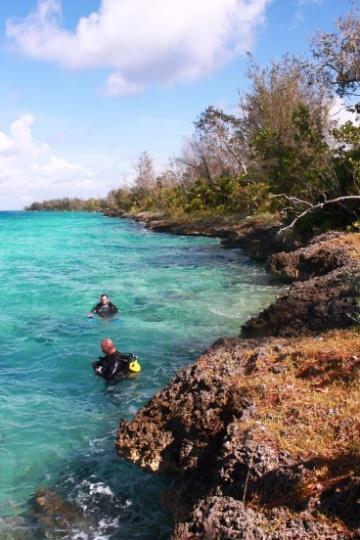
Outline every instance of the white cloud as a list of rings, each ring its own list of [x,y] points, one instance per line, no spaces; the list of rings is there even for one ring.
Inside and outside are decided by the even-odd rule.
[[[80,18],[74,31],[67,30],[61,24],[62,5],[60,0],[40,0],[35,10],[22,20],[7,20],[7,38],[24,54],[33,58],[55,62],[67,68],[75,69],[86,68],[108,68],[111,72],[105,86],[105,92],[110,96],[138,93],[149,84],[172,84],[177,82],[194,80],[219,68],[236,55],[246,52],[252,47],[256,29],[263,22],[265,9],[270,0],[151,0],[101,0],[99,9],[88,16]]]
[[[332,120],[336,122],[340,125],[342,125],[349,121],[357,125],[359,124],[359,116],[349,110],[344,100],[337,96],[333,99],[333,104],[330,110],[330,116]]]
[[[123,75],[119,72],[114,72],[107,78],[105,90],[106,95],[113,97],[118,97],[128,95],[136,94],[140,92],[144,89],[144,84],[137,82],[131,82],[130,80],[126,80]]]
[[[34,119],[30,114],[24,114],[12,123],[7,133],[0,129],[0,208],[20,208],[32,200],[46,199],[55,197],[72,196],[81,196],[85,197],[97,194],[98,188],[97,175],[81,165],[63,159],[55,155],[47,143],[35,140],[32,131]]]

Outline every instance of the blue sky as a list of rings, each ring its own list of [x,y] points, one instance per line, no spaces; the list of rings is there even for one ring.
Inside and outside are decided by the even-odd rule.
[[[63,196],[98,196],[119,185],[130,175],[137,155],[147,149],[159,166],[180,151],[185,138],[191,134],[193,121],[206,106],[212,104],[231,110],[237,105],[239,91],[246,90],[246,51],[251,50],[258,63],[265,64],[289,51],[293,53],[307,53],[309,39],[317,29],[333,30],[335,19],[347,12],[351,4],[344,0],[190,0],[153,0],[149,11],[149,0],[41,0],[4,0],[0,5],[0,62],[2,77],[0,92],[0,209],[17,209],[34,200]]]

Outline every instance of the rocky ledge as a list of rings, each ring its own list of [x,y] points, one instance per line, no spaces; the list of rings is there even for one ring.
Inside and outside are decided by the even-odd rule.
[[[359,321],[359,288],[360,234],[327,234],[294,251],[274,253],[268,260],[266,268],[274,274],[293,283],[287,293],[242,328],[243,338],[219,340],[193,364],[181,370],[173,381],[140,410],[132,421],[121,421],[116,443],[118,453],[147,471],[170,475],[175,479],[175,490],[164,495],[164,501],[173,512],[176,524],[172,540],[211,539],[279,540],[286,539],[340,539],[360,538],[360,416],[359,409],[360,355],[360,335],[357,329],[345,329]],[[319,333],[333,327],[344,329]]]
[[[248,321],[242,328],[242,337],[289,336],[316,333],[334,328],[348,328],[358,321],[359,311],[360,279],[360,233],[349,234],[329,233],[312,240],[309,245],[288,253],[284,252],[274,254],[268,260],[266,266],[269,272],[287,281],[295,281],[284,296],[279,297],[272,305]]]
[[[360,336],[352,331],[328,333],[320,339],[311,338],[256,340],[221,340],[199,358],[195,364],[185,368],[130,421],[121,421],[116,445],[118,453],[148,471],[170,474],[176,479],[176,491],[165,495],[164,500],[175,514],[176,524],[173,539],[295,539],[333,539],[360,538],[360,454],[359,439],[360,419],[359,410]]]

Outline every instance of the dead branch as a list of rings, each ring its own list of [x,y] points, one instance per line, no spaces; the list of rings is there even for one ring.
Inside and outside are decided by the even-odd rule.
[[[228,143],[225,138],[224,138],[219,134],[218,133],[218,137],[221,143],[222,142],[224,144],[228,151],[242,169],[244,174],[247,174],[247,168],[245,164],[236,154]]]
[[[304,216],[317,210],[319,210],[329,205],[334,204],[341,204],[345,201],[358,200],[360,201],[360,196],[343,196],[333,199],[329,200],[325,200],[324,202],[313,205],[309,208],[304,211],[294,218],[292,222],[287,226],[280,229],[277,234],[280,234],[287,230],[292,229]]]
[[[308,201],[301,199],[295,196],[290,196],[286,194],[272,194],[271,196],[270,194],[270,199],[279,198],[283,198],[288,201],[296,204],[303,205],[310,207],[312,207],[312,204]]]

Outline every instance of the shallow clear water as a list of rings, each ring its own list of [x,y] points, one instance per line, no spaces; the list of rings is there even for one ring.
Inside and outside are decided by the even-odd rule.
[[[1,538],[8,532],[11,539],[17,526],[30,527],[31,521],[21,520],[18,516],[29,514],[27,501],[40,486],[54,487],[68,500],[76,503],[83,509],[84,521],[75,525],[71,538],[92,539],[133,539],[168,538],[172,520],[160,504],[160,493],[166,486],[166,481],[144,473],[115,456],[114,437],[120,418],[129,418],[185,364],[221,335],[237,335],[242,322],[270,301],[277,290],[260,266],[251,262],[238,250],[223,250],[216,239],[182,237],[148,232],[139,224],[96,214],[0,212],[0,280],[1,296],[0,325],[1,329],[0,372],[2,387],[0,394],[0,526]],[[138,378],[106,390],[101,380],[93,376],[89,363],[99,355],[99,340],[105,336],[113,337],[120,350],[137,352],[144,369]],[[88,320],[85,314],[105,291],[121,310],[121,321]]]

